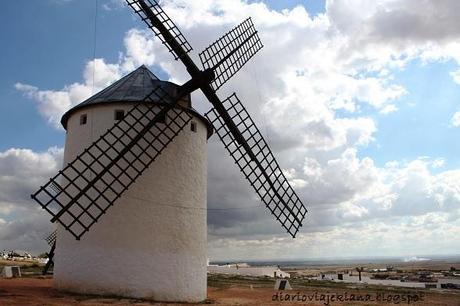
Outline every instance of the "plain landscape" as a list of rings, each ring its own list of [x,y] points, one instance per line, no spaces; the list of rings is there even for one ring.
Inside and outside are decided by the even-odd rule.
[[[325,274],[346,273],[357,275],[356,267],[362,267],[366,272],[361,273],[363,277],[378,278],[396,278],[398,274],[403,275],[412,280],[422,277],[422,281],[427,282],[428,275],[436,275],[438,279],[446,278],[441,273],[450,273],[449,279],[460,281],[456,271],[460,270],[460,260],[454,258],[426,260],[414,257],[413,261],[371,260],[353,260],[334,263],[329,261],[318,262],[279,262],[280,269],[291,274],[289,282],[293,290],[274,290],[275,279],[271,277],[260,277],[213,274],[208,274],[208,299],[201,303],[192,305],[212,304],[219,305],[404,305],[460,305],[460,290],[451,288],[447,289],[410,288],[359,283],[352,283],[315,279]],[[164,303],[116,297],[106,297],[90,295],[80,295],[58,291],[54,289],[52,275],[42,276],[41,271],[42,265],[33,262],[2,260],[0,266],[11,265],[21,265],[22,278],[0,279],[0,305],[28,305],[33,306],[56,305],[177,305],[174,303]],[[258,262],[250,264],[255,265],[273,264],[275,262]],[[392,271],[385,271],[388,267]]]

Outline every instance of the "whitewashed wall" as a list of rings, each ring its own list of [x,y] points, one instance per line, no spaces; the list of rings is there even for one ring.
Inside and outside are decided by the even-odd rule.
[[[206,125],[198,118],[193,118],[197,125],[197,133],[192,132],[189,124],[138,180],[92,228],[78,241],[61,227],[58,227],[54,274],[55,286],[60,289],[84,293],[103,294],[152,299],[160,301],[181,301],[194,302],[206,299],[206,241],[207,237],[206,192],[207,159],[206,152],[207,132]],[[69,118],[64,160],[66,164],[110,127],[114,124],[114,110],[119,109],[129,110],[130,104],[112,104],[108,105],[88,107],[77,111]],[[87,125],[80,125],[80,114],[87,114]]]

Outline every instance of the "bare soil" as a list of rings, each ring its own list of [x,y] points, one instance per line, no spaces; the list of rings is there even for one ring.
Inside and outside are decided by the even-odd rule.
[[[252,279],[214,276],[209,278],[208,299],[200,304],[186,304],[193,305],[213,304],[218,305],[327,305],[327,301],[315,301],[314,297],[320,298],[322,296],[340,294],[349,296],[353,294],[362,296],[368,294],[375,297],[379,293],[394,296],[402,294],[422,297],[424,301],[411,302],[410,305],[447,305],[460,306],[460,292],[432,290],[405,290],[390,288],[362,288],[333,286],[314,284],[310,286],[293,284],[294,290],[286,291],[276,291],[272,288],[274,283],[272,279]],[[49,277],[37,277],[33,278],[0,279],[0,306],[44,306],[83,305],[91,306],[100,305],[185,305],[172,303],[158,303],[146,301],[113,297],[104,297],[72,294],[56,291],[52,286],[53,280]],[[364,302],[352,301],[344,302],[329,301],[329,305],[408,305],[408,302]],[[282,292],[284,300],[289,295],[299,294],[299,298],[294,301],[281,301],[280,298],[276,299],[276,294]],[[302,301],[302,296],[313,298],[313,300]]]

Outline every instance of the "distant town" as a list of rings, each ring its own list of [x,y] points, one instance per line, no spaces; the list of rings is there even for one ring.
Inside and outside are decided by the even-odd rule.
[[[246,296],[248,301],[266,300],[268,305],[272,300],[272,295],[285,299],[292,292],[301,292],[302,297],[324,296],[361,295],[381,297],[382,292],[390,296],[406,295],[422,299],[427,304],[441,302],[445,305],[455,305],[460,299],[460,259],[448,259],[410,258],[392,262],[385,260],[337,261],[307,262],[246,262],[242,261],[226,262],[208,262],[207,268],[208,276],[208,293],[211,299],[215,296],[230,300],[235,298],[234,289]],[[26,251],[16,250],[2,250],[0,256],[1,286],[10,292],[12,297],[7,302],[22,302],[12,296],[26,284],[42,289],[35,289],[30,294],[38,294],[40,300],[53,301],[53,269],[43,276],[43,270],[48,260],[46,253],[35,256]],[[67,304],[77,303],[74,295],[64,296]],[[78,300],[95,300],[93,296],[79,296]]]
[[[413,257],[404,259],[399,262],[390,263],[386,262],[370,261],[365,264],[365,259],[360,265],[355,262],[351,263],[337,262],[326,262],[314,264],[306,264],[296,263],[292,264],[284,262],[279,265],[261,264],[256,263],[251,265],[243,262],[238,263],[214,264],[208,264],[208,273],[253,276],[260,276],[308,280],[313,281],[341,283],[358,283],[362,284],[414,288],[439,289],[449,289],[460,290],[460,260],[432,260],[428,258],[418,257]]]
[[[8,251],[6,250],[2,250],[4,251],[0,251],[0,259],[2,259],[8,261],[13,261],[34,262],[45,264],[48,260],[47,254],[45,253],[35,256],[31,255],[29,252],[20,250],[12,250]]]

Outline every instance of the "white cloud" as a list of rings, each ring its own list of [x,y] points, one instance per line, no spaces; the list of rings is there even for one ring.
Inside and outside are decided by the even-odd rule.
[[[397,111],[399,109],[394,105],[388,104],[390,105],[385,106],[380,112],[383,114],[389,114]]]
[[[441,168],[445,166],[445,159],[442,158],[438,158],[434,160],[431,164],[432,168],[437,169],[437,168]]]
[[[354,113],[361,103],[369,104],[385,114],[398,110],[394,101],[407,93],[401,85],[392,83],[392,69],[403,66],[405,62],[418,56],[426,60],[444,60],[450,58],[459,59],[455,40],[459,35],[457,30],[458,19],[454,13],[458,5],[455,1],[427,1],[424,6],[413,0],[409,1],[327,1],[327,12],[312,18],[302,6],[280,12],[271,10],[264,3],[248,3],[244,1],[210,0],[198,3],[181,0],[173,0],[162,3],[165,9],[177,23],[197,50],[202,49],[227,29],[248,16],[252,16],[265,45],[256,62],[263,77],[260,88],[266,99],[281,99],[290,94],[294,96],[291,103],[313,104],[312,111],[326,117],[332,118],[335,110],[342,109]],[[100,59],[96,69],[95,92],[141,64],[157,64],[169,73],[173,80],[182,82],[188,78],[181,64],[171,61],[171,56],[149,31],[133,29],[127,32],[124,42],[126,51],[117,63],[109,64]],[[51,122],[57,123],[62,111],[81,101],[75,101],[92,94],[92,66],[90,62],[85,70],[83,83],[70,85],[59,91],[39,91],[33,96],[44,105],[41,109],[42,114]],[[255,79],[247,70],[233,82],[244,97],[253,98],[248,80]],[[80,90],[76,98],[66,97],[67,92]],[[377,77],[368,76],[367,72],[379,72]],[[119,4],[119,0],[110,1]]]
[[[304,198],[310,198],[306,226],[295,240],[286,237],[281,230],[269,232],[266,224],[272,221],[260,217],[238,224],[239,228],[244,227],[245,231],[257,233],[242,235],[231,227],[226,227],[226,231],[214,233],[218,239],[211,235],[209,250],[211,258],[269,259],[284,258],[298,259],[308,257],[324,258],[329,257],[360,256],[396,256],[420,254],[453,254],[458,252],[458,248],[452,245],[460,228],[460,170],[450,171],[434,174],[429,169],[431,162],[423,159],[404,164],[389,163],[385,168],[375,167],[370,161],[360,160],[355,156],[355,152],[348,152],[338,160],[328,161],[326,166],[321,165],[322,170],[315,173],[307,172],[304,178],[310,184],[298,189]],[[319,198],[321,203],[314,203],[316,190],[325,191]],[[319,168],[319,162],[309,159],[308,164]],[[262,227],[266,235],[260,235],[258,227]],[[289,248],[289,255],[284,251]]]
[[[106,0],[105,2],[101,4],[102,8],[107,11],[111,11],[114,10],[119,9],[126,5],[126,4],[125,0]]]
[[[460,111],[458,112],[457,112],[452,116],[451,121],[452,126],[456,127],[460,127]]]
[[[127,32],[124,42],[126,50],[126,54],[121,54],[119,61],[116,63],[108,63],[102,58],[98,58],[87,62],[83,74],[83,82],[70,84],[59,90],[42,90],[32,85],[24,84],[19,82],[15,84],[15,88],[37,102],[39,113],[51,124],[57,129],[61,129],[60,120],[63,114],[72,107],[80,103],[117,80],[124,74],[130,72],[142,64],[152,65],[155,61],[153,36],[150,32],[133,29]]]
[[[459,84],[460,84],[460,69],[457,70],[450,73],[450,74],[455,82]]]
[[[48,122],[52,124],[57,128],[59,127],[60,117],[61,119],[62,114],[72,106],[72,102],[70,98],[70,87],[68,90],[67,88],[62,91],[58,91],[40,90],[36,87],[25,84],[20,83],[16,83],[15,88],[25,93],[28,97],[33,99],[38,102],[38,109],[41,115],[46,118]],[[82,88],[76,84],[75,84],[78,88]]]
[[[331,259],[343,257],[388,256],[410,257],[419,254],[448,255],[455,254],[458,249],[451,243],[457,239],[456,235],[460,229],[459,221],[447,223],[440,220],[446,220],[442,214],[434,214],[417,224],[395,222],[390,218],[383,221],[358,224],[351,226],[336,226],[327,231],[317,232],[310,232],[295,239],[285,238],[269,238],[265,240],[253,239],[244,240],[224,239],[210,240],[209,245],[209,255],[211,259],[270,260],[282,258],[286,259],[301,260],[306,258]],[[435,227],[427,228],[431,221],[436,220]]]
[[[349,201],[359,194],[364,194],[376,184],[379,180],[378,169],[374,166],[373,161],[369,158],[359,159],[356,155],[358,150],[354,149],[346,149],[339,158],[330,159],[323,162],[310,158],[306,158],[303,167],[307,187],[300,191],[310,205],[316,205],[337,204]],[[313,171],[309,168],[313,165]]]
[[[422,6],[417,0],[357,0],[327,1],[326,13],[313,17],[302,7],[280,12],[270,10],[265,4],[234,0],[195,1],[173,0],[164,3],[164,8],[184,33],[196,50],[202,50],[215,39],[248,16],[252,16],[265,47],[218,95],[225,97],[235,89],[267,138],[287,176],[310,209],[302,235],[294,241],[287,239],[283,231],[257,200],[254,194],[215,139],[209,142],[209,178],[208,203],[210,208],[243,208],[209,212],[210,255],[215,257],[260,255],[262,249],[273,257],[286,255],[284,249],[289,248],[292,256],[333,254],[346,243],[348,252],[412,252],[427,250],[431,240],[434,249],[459,251],[451,243],[454,231],[459,229],[459,171],[431,172],[439,171],[444,162],[439,160],[392,161],[379,168],[370,157],[361,157],[359,150],[374,140],[378,122],[370,115],[363,115],[362,108],[389,116],[398,111],[398,102],[408,91],[394,80],[394,72],[404,68],[409,61],[419,58],[423,62],[452,60],[460,65],[460,30],[458,14],[459,2],[427,0]],[[170,75],[170,80],[181,83],[189,78],[181,63],[174,61],[163,45],[147,30],[132,29],[126,33],[124,41],[125,50],[116,63],[107,63],[103,58],[87,63],[82,82],[69,85],[60,90],[43,90],[30,85],[18,83],[15,87],[37,101],[40,114],[57,127],[62,113],[141,64],[159,66]],[[193,94],[194,106],[202,112],[210,108],[201,94]],[[460,127],[460,113],[452,117],[452,125]],[[458,70],[450,74],[457,82]],[[306,247],[311,245],[323,246],[323,249]],[[93,91],[93,69],[96,65]]]
[[[60,124],[60,120],[63,114],[72,107],[90,97],[92,93],[105,87],[118,78],[119,74],[115,69],[114,65],[107,65],[103,59],[97,59],[87,63],[84,73],[85,83],[76,83],[66,86],[61,90],[56,91],[50,90],[41,90],[36,87],[30,85],[19,83],[15,83],[15,88],[37,102],[39,113],[51,124],[57,129],[61,128]],[[97,73],[94,74],[95,78],[93,84],[93,68],[95,65]]]
[[[124,43],[126,50],[126,54],[122,60],[119,64],[124,72],[130,72],[138,67],[143,64],[148,65],[153,65],[155,62],[155,57],[156,49],[158,46],[154,39],[151,30],[141,30],[133,29],[128,31],[124,39]]]
[[[352,1],[348,0],[338,1],[327,1],[327,13],[332,24],[331,30],[338,35],[347,37],[343,50],[342,57],[352,64],[362,63],[375,68],[384,67],[390,63],[396,67],[403,65],[408,61],[419,56],[426,60],[435,60],[452,58],[460,64],[460,58],[458,54],[459,22],[455,12],[459,7],[459,3],[454,0],[439,1],[433,0],[424,1],[422,6],[418,0],[399,1],[389,0],[378,1],[366,0]]]
[[[424,1],[422,6],[418,0],[397,1],[391,0],[376,1],[368,0],[344,0],[340,1],[334,0],[328,0],[327,5],[328,15],[331,17],[332,23],[336,29],[343,33],[359,35],[359,38],[364,37],[377,43],[380,43],[397,41],[406,43],[447,40],[451,40],[460,37],[457,29],[460,24],[456,14],[456,10],[460,9],[459,3],[454,0],[448,0],[442,1],[432,0]]]
[[[51,148],[44,152],[34,152],[28,149],[10,149],[0,153],[0,244],[3,249],[25,249],[36,253],[46,251],[47,247],[43,240],[52,228],[49,218],[38,205],[30,199],[30,195],[35,191],[61,168],[62,164],[63,150],[58,148]]]

